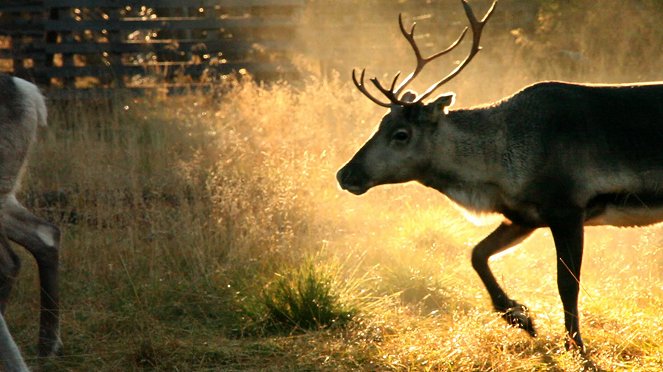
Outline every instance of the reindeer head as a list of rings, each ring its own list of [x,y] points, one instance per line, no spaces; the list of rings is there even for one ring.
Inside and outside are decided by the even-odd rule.
[[[413,49],[417,61],[414,71],[396,87],[400,73],[396,74],[389,88],[385,88],[376,78],[369,79],[373,84],[390,102],[383,102],[372,95],[364,84],[365,68],[361,73],[359,80],[354,69],[352,75],[353,82],[359,90],[376,104],[390,109],[389,113],[384,116],[375,134],[337,174],[337,180],[342,188],[358,195],[362,194],[372,187],[383,184],[407,182],[418,179],[421,175],[426,173],[430,166],[432,149],[432,140],[441,120],[454,100],[454,93],[445,93],[426,105],[423,101],[442,85],[450,80],[463,70],[480,49],[479,43],[483,27],[494,10],[495,1],[481,21],[478,21],[466,0],[462,0],[473,36],[472,46],[468,55],[453,71],[429,88],[420,97],[410,91],[404,91],[406,87],[421,71],[427,63],[449,52],[459,45],[467,33],[468,28],[464,29],[458,38],[448,48],[423,59],[414,38],[414,23],[409,32],[404,28],[401,15],[399,15],[400,30]]]
[[[410,105],[392,105],[389,112],[383,117],[377,131],[356,154],[337,174],[337,179],[342,188],[357,195],[362,194],[372,187],[383,184],[398,183],[414,180],[427,171],[429,167],[433,135],[437,128],[439,118],[454,99],[454,94],[444,94],[428,104],[418,103]],[[407,92],[402,98],[413,98],[414,94]]]

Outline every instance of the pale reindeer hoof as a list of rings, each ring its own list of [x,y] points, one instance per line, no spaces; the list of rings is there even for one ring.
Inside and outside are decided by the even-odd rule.
[[[517,305],[508,309],[502,314],[502,318],[506,320],[508,324],[513,326],[524,330],[532,337],[536,337],[537,333],[534,327],[533,321],[529,315],[529,311],[527,307],[523,305]]]

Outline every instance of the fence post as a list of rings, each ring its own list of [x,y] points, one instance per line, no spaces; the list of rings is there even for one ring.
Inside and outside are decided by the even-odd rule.
[[[109,49],[107,52],[109,56],[110,66],[112,73],[112,77],[115,82],[115,86],[119,88],[125,88],[124,78],[123,64],[121,50],[120,46],[124,40],[125,36],[119,28],[113,28],[108,30],[109,45],[110,45]],[[121,11],[119,7],[115,7],[107,10],[110,22],[118,22],[121,18]]]
[[[54,54],[51,52],[46,52],[43,66],[46,68],[41,72],[36,75],[36,79],[39,84],[46,86],[51,86],[51,79],[46,71],[54,66]],[[49,45],[57,43],[58,33],[54,31],[48,30],[44,25],[44,49],[47,50]],[[45,5],[46,20],[53,20],[57,19],[58,10],[51,8],[47,5]]]
[[[47,35],[50,35],[50,41],[55,44],[62,43],[70,44],[74,42],[73,33],[70,31],[66,31],[54,32],[45,27],[45,31]],[[53,6],[49,12],[49,18],[52,20],[73,20],[71,12],[71,7]],[[73,53],[66,52],[62,54],[62,66],[64,67],[63,71],[72,71],[74,66],[73,57]],[[68,88],[75,88],[75,76],[64,73],[63,75],[62,82],[63,87]],[[53,66],[53,61],[51,61],[51,66]],[[59,41],[58,38],[58,33],[59,35]]]

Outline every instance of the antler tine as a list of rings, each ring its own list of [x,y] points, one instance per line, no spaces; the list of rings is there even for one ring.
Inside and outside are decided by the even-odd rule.
[[[400,95],[405,88],[422,70],[427,63],[451,51],[462,41],[466,34],[468,29],[467,27],[462,31],[460,35],[449,47],[426,58],[422,57],[420,50],[414,38],[414,34],[416,23],[412,24],[410,32],[407,32],[403,24],[402,18],[402,14],[399,14],[399,26],[402,33],[405,38],[411,46],[415,54],[416,62],[415,70],[407,76],[399,86],[395,92],[395,96]]]
[[[398,94],[394,92],[394,88],[399,77],[401,73],[398,72],[393,79],[391,85],[389,89],[384,88],[377,78],[370,79],[372,83],[376,86],[377,89],[381,92],[394,104],[402,104],[402,102],[398,99],[397,95]]]
[[[405,29],[402,18],[402,13],[399,13],[398,18],[399,27],[401,32],[412,47],[415,54],[418,60],[423,58],[421,58],[420,51],[414,40],[414,33],[416,25],[416,22],[413,22],[411,28],[409,32]]]
[[[419,102],[431,95],[434,91],[444,84],[452,79],[461,72],[481,49],[480,45],[480,40],[483,28],[493,12],[497,3],[497,0],[495,0],[481,21],[478,21],[472,9],[466,0],[462,0],[463,6],[469,21],[473,36],[473,42],[469,53],[465,59],[449,74],[426,90],[415,102]]]
[[[362,93],[372,101],[377,104],[384,107],[391,107],[391,104],[383,102],[379,100],[369,93],[364,84],[364,80],[365,74],[366,69],[364,68],[361,73],[359,81],[357,80],[355,71],[353,68],[352,75],[352,79],[355,85],[361,93]]]

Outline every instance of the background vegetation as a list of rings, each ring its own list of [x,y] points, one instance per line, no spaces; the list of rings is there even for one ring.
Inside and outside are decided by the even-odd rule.
[[[593,366],[607,370],[658,370],[663,363],[663,233],[659,225],[640,229],[588,228],[580,307],[584,334],[592,364],[563,348],[563,315],[554,280],[554,250],[549,231],[541,230],[516,249],[491,261],[499,280],[510,294],[534,310],[540,337],[531,340],[523,331],[510,329],[491,309],[488,297],[469,263],[470,248],[495,227],[495,219],[475,227],[442,196],[417,184],[380,187],[359,198],[339,190],[333,175],[369,135],[382,113],[349,84],[347,74],[307,75],[311,65],[302,60],[305,80],[260,85],[247,76],[226,77],[213,92],[166,97],[156,94],[135,98],[119,95],[110,102],[53,102],[50,108],[50,128],[40,133],[20,197],[37,212],[62,226],[63,356],[43,363],[42,370],[453,370],[576,370]],[[539,79],[611,82],[658,80],[663,62],[659,4],[655,1],[541,2],[536,29],[514,30],[498,44],[484,43],[486,49],[450,88],[458,93],[460,107],[497,99]],[[34,366],[38,301],[34,263],[24,255],[24,266],[7,320],[30,362]],[[372,56],[374,65],[389,56]]]

